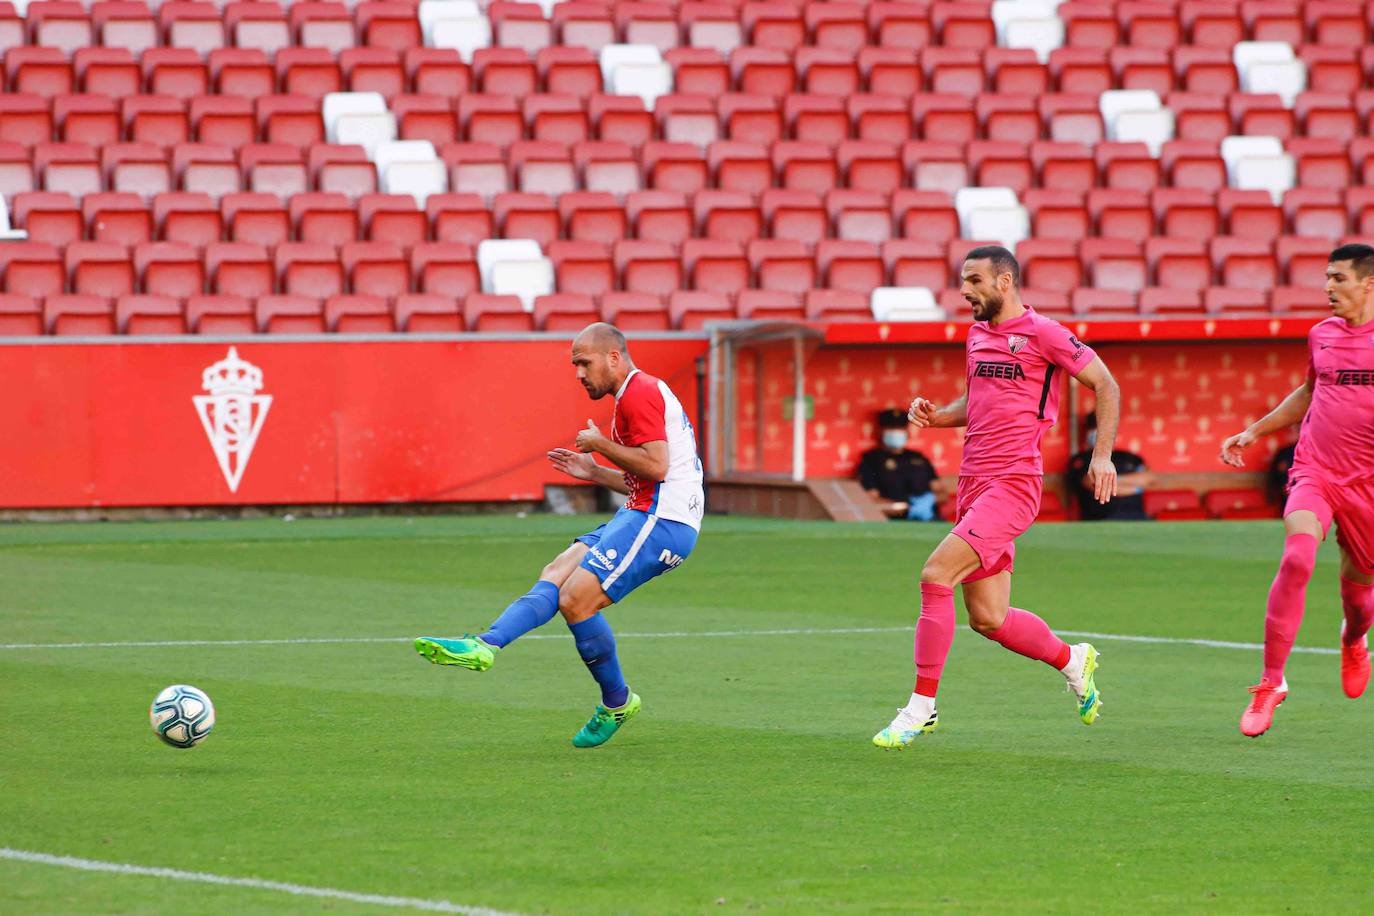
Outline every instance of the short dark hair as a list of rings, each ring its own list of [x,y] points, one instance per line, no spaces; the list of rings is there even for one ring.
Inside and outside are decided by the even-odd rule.
[[[1369,245],[1358,243],[1354,243],[1341,246],[1332,251],[1328,262],[1351,261],[1356,274],[1361,278],[1369,277],[1374,271],[1374,248]]]
[[[887,429],[898,428],[905,429],[908,424],[907,412],[898,409],[889,408],[878,412],[878,425],[880,429]]]
[[[979,246],[966,254],[965,261],[988,259],[992,262],[995,277],[1007,272],[1012,275],[1013,285],[1019,286],[1020,276],[1019,264],[1011,251],[1004,247],[995,245]]]

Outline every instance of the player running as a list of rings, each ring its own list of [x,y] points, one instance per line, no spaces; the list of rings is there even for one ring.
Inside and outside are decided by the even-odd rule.
[[[1061,672],[1075,697],[1081,722],[1090,725],[1097,719],[1102,702],[1093,679],[1099,653],[1088,642],[1070,646],[1058,638],[1041,618],[1026,610],[1009,607],[1015,538],[1030,528],[1038,513],[1044,483],[1040,441],[1056,420],[1059,398],[1058,373],[1061,369],[1095,392],[1098,434],[1088,473],[1097,500],[1103,504],[1116,494],[1117,475],[1111,460],[1119,418],[1120,389],[1101,359],[1062,325],[1035,312],[1020,301],[1019,266],[1011,252],[997,245],[970,250],[961,270],[963,296],[972,305],[974,320],[966,342],[966,394],[943,408],[919,396],[912,401],[908,419],[918,427],[967,427],[957,492],[957,525],[928,558],[920,576],[921,610],[915,633],[916,685],[908,703],[872,741],[881,748],[900,749],[937,727],[936,695],[940,676],[953,641],[955,618],[953,587],[961,582],[971,628],[1020,655],[1041,661]]]
[[[616,403],[610,438],[604,435],[591,420],[576,436],[576,451],[557,447],[547,454],[553,466],[577,479],[591,481],[628,495],[628,502],[609,522],[580,537],[546,566],[532,589],[509,606],[484,633],[455,639],[421,637],[414,642],[417,651],[435,664],[459,666],[482,672],[490,668],[499,652],[522,635],[546,623],[560,611],[572,632],[578,652],[601,689],[602,702],[571,742],[580,749],[602,745],[641,710],[641,698],[629,690],[621,671],[612,629],[600,612],[649,580],[680,565],[696,544],[703,510],[702,469],[697,456],[693,429],[682,406],[666,384],[633,366],[624,335],[610,324],[596,323],[585,328],[573,341],[572,360],[578,380],[594,401],[613,393]],[[605,455],[620,471],[597,464],[596,454]]]
[[[1318,545],[1335,521],[1340,552],[1340,592],[1344,614],[1340,640],[1341,680],[1347,697],[1361,697],[1371,676],[1366,636],[1374,619],[1374,484],[1369,465],[1374,453],[1374,247],[1356,243],[1336,248],[1329,257],[1325,290],[1333,316],[1316,324],[1308,334],[1309,365],[1306,380],[1265,416],[1221,444],[1221,460],[1235,467],[1243,467],[1242,451],[1261,438],[1301,422],[1284,511],[1285,543],[1279,567],[1268,596],[1264,636],[1263,672],[1259,684],[1249,688],[1252,697],[1240,720],[1241,733],[1254,738],[1269,729],[1276,709],[1289,694],[1284,669],[1303,616],[1306,588],[1313,572]]]

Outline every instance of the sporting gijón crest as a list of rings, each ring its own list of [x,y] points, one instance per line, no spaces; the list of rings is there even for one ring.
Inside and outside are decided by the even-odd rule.
[[[261,369],[239,357],[235,348],[231,346],[226,357],[207,368],[202,374],[202,387],[208,394],[193,396],[193,402],[220,469],[231,492],[236,492],[252,453],[272,402],[272,395],[257,393],[263,388],[263,374]]]

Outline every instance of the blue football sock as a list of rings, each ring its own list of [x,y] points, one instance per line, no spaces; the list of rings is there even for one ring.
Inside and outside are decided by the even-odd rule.
[[[629,690],[623,677],[617,657],[615,640],[610,624],[598,613],[587,619],[569,626],[579,654],[602,690],[602,704],[609,709],[623,706],[628,700]]]
[[[530,591],[507,607],[497,619],[480,638],[489,644],[498,648],[506,646],[524,634],[550,621],[558,611],[559,587],[547,580],[538,580]]]

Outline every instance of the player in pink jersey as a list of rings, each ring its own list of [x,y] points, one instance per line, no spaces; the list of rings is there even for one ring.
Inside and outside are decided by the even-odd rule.
[[[1091,644],[1066,645],[1035,613],[1009,606],[1015,539],[1033,524],[1039,509],[1043,483],[1041,439],[1057,418],[1061,370],[1096,392],[1097,439],[1088,473],[1097,499],[1104,503],[1116,494],[1116,471],[1110,459],[1118,427],[1120,390],[1102,360],[1059,323],[1035,313],[1020,300],[1019,267],[1011,252],[997,245],[972,249],[963,265],[961,293],[972,306],[975,321],[968,334],[966,353],[966,394],[943,408],[917,396],[910,405],[909,420],[918,427],[967,427],[956,498],[957,525],[927,559],[921,574],[921,610],[915,634],[916,686],[907,705],[872,741],[881,748],[901,749],[937,727],[936,691],[954,637],[954,586],[961,584],[972,629],[1016,653],[1044,662],[1062,673],[1077,702],[1080,718],[1086,725],[1095,722],[1102,704],[1094,680],[1098,654]]]
[[[1333,316],[1313,326],[1308,337],[1309,365],[1306,380],[1268,414],[1221,444],[1221,461],[1242,468],[1242,451],[1263,437],[1301,422],[1284,512],[1285,542],[1280,566],[1269,592],[1265,622],[1263,673],[1259,684],[1249,688],[1252,697],[1240,720],[1241,733],[1254,738],[1269,729],[1276,709],[1289,693],[1284,669],[1303,616],[1306,588],[1313,572],[1318,545],[1335,521],[1340,552],[1340,592],[1344,614],[1340,643],[1342,687],[1349,698],[1361,697],[1371,676],[1366,636],[1374,619],[1374,477],[1369,466],[1374,454],[1374,246],[1355,244],[1337,248],[1330,254],[1325,289]]]

